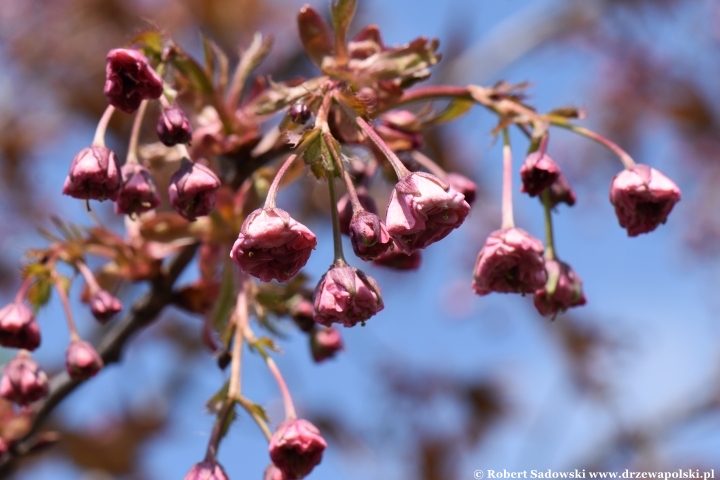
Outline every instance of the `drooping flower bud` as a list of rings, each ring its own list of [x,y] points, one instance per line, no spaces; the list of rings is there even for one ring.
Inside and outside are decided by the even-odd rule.
[[[179,144],[187,144],[191,142],[193,129],[188,118],[181,108],[176,106],[164,107],[157,121],[156,132],[160,141],[167,146],[173,146]]]
[[[454,189],[463,194],[465,200],[469,205],[473,204],[476,198],[477,190],[477,185],[470,179],[462,175],[450,172],[445,178],[446,182]]]
[[[89,302],[90,308],[93,315],[96,319],[102,323],[106,322],[116,314],[122,310],[123,306],[120,300],[105,290],[100,290],[91,295]]]
[[[227,475],[219,463],[207,460],[193,466],[183,479],[186,480],[229,480]]]
[[[158,99],[163,94],[163,80],[149,64],[147,58],[139,51],[128,49],[113,49],[107,54],[106,73],[106,80],[104,92],[110,104],[126,113],[134,113],[138,108],[143,99]]]
[[[380,290],[374,279],[363,272],[347,265],[333,266],[321,279],[316,288],[314,295],[315,321],[328,327],[334,323],[341,323],[347,327],[352,327],[359,322],[363,323],[368,319],[384,308]]]
[[[285,476],[287,480],[303,479],[321,462],[323,452],[327,445],[316,426],[304,419],[293,419],[282,422],[272,436],[269,445],[269,452],[272,462]]]
[[[296,103],[290,108],[288,113],[292,122],[301,125],[305,124],[309,120],[312,113],[308,106],[301,102]]]
[[[446,182],[431,174],[416,172],[407,175],[399,180],[392,192],[386,214],[386,224],[388,232],[396,239],[404,252],[408,254],[425,247],[444,238],[454,229],[461,225],[469,212],[470,207],[461,193],[450,187]]]
[[[343,344],[342,337],[339,330],[333,327],[323,328],[314,330],[310,337],[311,350],[314,361],[318,363],[330,358],[334,357],[337,352],[343,349]]]
[[[563,312],[569,308],[586,304],[586,299],[582,287],[582,281],[575,271],[565,262],[554,260],[546,260],[545,267],[548,277],[546,285],[541,289],[535,292],[534,299],[534,305],[541,315],[554,315],[560,312]]]
[[[309,332],[313,330],[315,326],[313,303],[306,299],[301,300],[296,302],[290,307],[289,312],[291,317],[302,331]]]
[[[544,250],[542,242],[518,227],[495,231],[489,235],[484,246],[479,253],[474,271],[474,280],[472,287],[477,295],[486,295],[492,292],[505,293],[533,293],[544,286],[547,278],[542,255]]]
[[[218,190],[220,186],[220,180],[207,166],[183,158],[180,168],[172,175],[168,191],[171,205],[178,213],[189,221],[193,221],[198,217],[207,215],[213,210]]]
[[[416,270],[420,267],[422,260],[422,256],[420,251],[416,251],[410,254],[405,254],[397,243],[397,240],[394,240],[392,248],[388,249],[385,253],[372,260],[374,264],[397,270],[405,271],[406,270]]]
[[[75,155],[72,161],[69,173],[64,183],[62,193],[75,198],[88,200],[92,199],[102,201],[109,199],[115,201],[122,185],[122,181],[117,156],[108,148],[100,146],[91,146],[83,149]]]
[[[298,272],[307,262],[312,251],[317,244],[316,236],[304,225],[296,221],[285,211],[276,207],[258,209],[252,212],[243,223],[238,238],[233,246],[230,254],[232,259],[237,263],[242,271],[256,277],[265,282],[269,282],[273,279],[284,282],[295,276]]]
[[[529,154],[521,167],[520,172],[522,182],[521,191],[532,197],[536,196],[549,187],[555,182],[560,174],[560,168],[552,158],[546,153],[540,151],[536,151]]]
[[[393,240],[388,233],[385,225],[377,215],[363,210],[354,215],[350,224],[349,234],[355,255],[364,260],[370,261],[386,252],[393,244]]]
[[[115,206],[115,212],[118,214],[126,214],[130,215],[143,213],[156,208],[160,205],[161,201],[153,175],[144,167],[136,163],[126,163],[121,170],[123,182],[122,186],[118,194]]]
[[[340,232],[346,235],[349,235],[350,223],[353,216],[353,212],[352,203],[348,194],[346,193],[337,201],[337,208],[339,216]],[[356,192],[359,201],[362,207],[369,212],[376,214],[378,213],[377,205],[372,197],[368,193],[364,187],[359,187]]]
[[[72,379],[77,380],[84,380],[95,376],[104,366],[103,360],[93,346],[87,342],[81,340],[77,340],[70,343],[66,353],[66,369]]]
[[[266,469],[263,476],[263,480],[287,480],[287,478],[280,469],[278,469],[275,465],[271,463]]]
[[[42,371],[37,363],[32,359],[27,351],[21,350],[13,359],[9,361],[5,367],[3,376],[0,382],[0,396],[5,399],[22,406],[28,405],[46,396],[48,392],[48,378],[44,371]]]
[[[638,164],[622,171],[613,178],[610,191],[610,201],[614,206],[620,225],[626,229],[629,236],[633,237],[643,233],[648,233],[654,230],[661,224],[665,223],[667,218],[674,206],[681,198],[681,192],[674,182],[657,170],[646,165]]]
[[[0,309],[0,345],[5,347],[25,349],[31,351],[36,349],[40,345],[41,339],[40,331],[37,323],[31,310],[21,302],[13,302]]]
[[[572,188],[567,179],[562,172],[560,172],[557,179],[551,185],[548,190],[550,198],[550,204],[552,209],[560,203],[565,203],[569,206],[573,206],[576,201],[576,197]]]

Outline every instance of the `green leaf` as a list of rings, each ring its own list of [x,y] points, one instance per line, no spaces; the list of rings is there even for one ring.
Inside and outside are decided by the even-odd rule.
[[[268,423],[270,422],[269,418],[265,409],[261,405],[254,403],[248,401],[245,406],[249,410],[260,418],[264,421]]]
[[[41,276],[30,286],[26,293],[26,297],[32,306],[36,311],[48,303],[51,297],[52,289],[52,283],[48,276]]]
[[[238,417],[236,410],[236,403],[233,403],[231,410],[227,416],[226,420],[220,431],[220,439],[224,438],[227,434],[232,424]]]
[[[329,27],[322,17],[313,9],[306,4],[300,11],[297,18],[300,37],[304,48],[308,56],[318,67],[322,67],[324,58],[333,54],[333,34]]]
[[[357,4],[357,0],[339,0],[331,4],[331,10],[333,26],[335,37],[335,49],[337,56],[338,63],[342,65],[346,64],[349,58],[348,57],[346,41],[347,41],[347,33],[355,13]]]
[[[150,30],[141,33],[132,38],[129,45],[135,45],[147,56],[159,61],[162,55],[164,40],[163,35],[158,31],[154,30]]]
[[[203,47],[204,58],[205,62],[205,72],[207,76],[212,82],[215,76],[215,57],[213,47],[212,45],[213,43],[205,34],[201,33],[201,39]]]
[[[226,400],[228,395],[229,385],[229,380],[221,387],[221,389],[214,394],[206,403],[206,407],[209,413],[217,415],[224,404]]]
[[[281,353],[281,349],[274,343],[273,339],[269,337],[264,336],[259,338],[254,342],[255,346],[259,348],[268,349],[277,353]]]
[[[202,94],[209,95],[214,93],[212,79],[208,77],[205,71],[196,61],[177,46],[174,46],[169,57],[170,62],[187,81],[192,89]]]
[[[263,39],[261,33],[257,32],[254,36],[252,42],[246,51],[241,54],[240,61],[235,71],[233,76],[229,99],[230,105],[237,105],[241,98],[244,87],[251,72],[259,66],[269,53],[273,44],[273,37],[269,36]]]
[[[319,134],[319,130],[315,129],[310,132],[316,132],[312,137],[308,137],[306,146],[301,142],[300,148],[305,148],[303,158],[306,164],[310,166],[312,173],[319,179],[325,179],[329,177],[329,174],[334,175],[336,171],[331,153],[322,135]],[[339,152],[339,143],[337,146]]]
[[[427,120],[423,121],[424,126],[430,126],[454,120],[460,117],[469,111],[474,104],[474,101],[469,99],[454,99],[449,103],[445,109],[436,116]]]
[[[569,119],[584,119],[586,116],[586,112],[582,109],[575,107],[570,106],[566,106],[551,110],[547,115],[554,116],[558,116]]]

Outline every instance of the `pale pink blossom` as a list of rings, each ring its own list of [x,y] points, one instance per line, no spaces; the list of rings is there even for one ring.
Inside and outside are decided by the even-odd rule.
[[[339,265],[331,268],[322,278],[316,288],[314,295],[315,321],[327,327],[334,323],[341,323],[347,327],[352,327],[359,322],[363,323],[384,307],[379,287],[373,278],[354,268],[346,265]]]
[[[282,422],[272,436],[269,445],[269,452],[272,462],[285,476],[286,480],[295,480],[304,478],[321,462],[322,456],[327,444],[316,427],[308,421],[303,419],[290,419]]]
[[[582,281],[577,274],[567,263],[555,260],[546,260],[545,267],[548,277],[546,285],[534,293],[534,304],[537,310],[543,315],[553,315],[566,310],[571,307],[586,305],[586,299],[582,287]]]

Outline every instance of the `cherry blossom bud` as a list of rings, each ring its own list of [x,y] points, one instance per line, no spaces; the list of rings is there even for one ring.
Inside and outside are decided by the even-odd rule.
[[[0,345],[5,347],[25,349],[31,351],[36,349],[41,344],[41,337],[38,325],[31,310],[21,302],[13,302],[0,309]]]
[[[187,144],[191,142],[193,129],[188,118],[181,108],[175,106],[163,108],[159,117],[156,128],[157,135],[160,141],[167,146],[173,146],[177,144]]]
[[[363,323],[368,319],[384,308],[380,290],[374,279],[363,272],[347,265],[333,266],[321,279],[316,288],[314,295],[315,321],[328,327],[333,323],[341,323],[347,327],[352,327],[359,322]]]
[[[42,371],[37,363],[32,359],[27,351],[21,350],[5,367],[3,376],[0,382],[0,396],[5,399],[22,406],[28,405],[46,396],[48,392],[48,378],[44,371]]]
[[[106,322],[116,314],[122,310],[123,306],[120,300],[105,290],[100,290],[91,295],[89,302],[90,308],[93,315],[96,319],[102,323]]]
[[[422,148],[423,142],[423,138],[419,131],[420,124],[415,114],[407,110],[395,110],[382,115],[380,124],[375,127],[376,132],[393,151],[399,151],[416,150]]]
[[[84,380],[95,376],[104,366],[103,360],[93,346],[87,342],[80,340],[76,340],[70,344],[66,352],[66,369],[72,379],[77,380]]]
[[[505,293],[533,293],[544,286],[547,278],[544,266],[542,242],[520,228],[509,228],[491,233],[478,256],[474,271],[474,281],[472,287],[477,295],[486,295],[492,292]]]
[[[560,174],[560,168],[552,158],[548,155],[539,151],[529,153],[520,169],[520,173],[522,181],[521,192],[527,193],[531,197],[537,196],[553,184]]]
[[[410,254],[407,254],[402,251],[396,240],[394,240],[393,247],[389,249],[383,254],[373,260],[374,264],[397,270],[416,270],[420,267],[422,259],[421,251],[416,251]]]
[[[210,460],[206,460],[193,466],[183,479],[186,480],[228,480],[228,476],[220,465],[216,462]]]
[[[290,315],[301,330],[308,332],[312,331],[315,327],[313,303],[308,300],[304,299],[296,302],[290,307],[289,311]]]
[[[287,480],[287,478],[282,471],[277,468],[274,464],[270,464],[264,472],[263,480]]]
[[[363,210],[354,215],[350,224],[349,234],[354,253],[360,258],[364,260],[371,260],[386,252],[393,244],[393,240],[388,233],[385,225],[377,215]]]
[[[265,282],[270,282],[273,278],[284,283],[294,276],[307,262],[313,249],[318,244],[315,235],[304,225],[296,221],[285,211],[276,207],[258,209],[252,212],[243,223],[238,238],[232,248],[230,256],[239,266],[242,271],[256,277]]]
[[[307,105],[303,103],[299,102],[290,107],[288,114],[289,114],[291,120],[295,123],[300,125],[305,124],[309,120],[312,113]]]
[[[114,49],[107,54],[106,75],[106,80],[104,92],[110,104],[126,113],[133,113],[138,109],[141,102],[146,99],[157,99],[163,94],[163,80],[153,69],[144,55],[138,51],[129,49]]]
[[[213,210],[218,190],[220,186],[220,180],[207,166],[183,158],[180,168],[172,175],[168,191],[171,205],[179,214],[188,220],[193,221],[198,217],[207,215]]]
[[[352,203],[348,194],[346,192],[339,200],[337,204],[337,208],[339,216],[340,232],[346,235],[349,235],[350,225],[353,215]],[[364,187],[359,187],[356,192],[359,202],[364,209],[372,213],[377,214],[378,210],[375,202]]]
[[[343,349],[343,344],[342,337],[339,330],[333,327],[317,329],[313,331],[310,338],[312,355],[315,362],[319,363],[327,359],[334,357],[337,352]]]
[[[121,169],[123,184],[118,194],[115,206],[115,212],[118,214],[139,214],[157,208],[161,202],[153,176],[146,168],[136,163],[126,163]]]
[[[321,462],[323,452],[327,446],[327,444],[316,427],[308,421],[303,419],[293,419],[282,422],[272,436],[269,445],[269,452],[272,462],[285,476],[287,480],[301,479],[307,476]]]
[[[560,312],[563,312],[569,308],[586,304],[586,299],[582,289],[582,282],[580,278],[576,273],[567,263],[554,260],[546,260],[545,267],[548,277],[546,285],[535,293],[534,298],[534,304],[537,310],[543,315],[554,315]]]
[[[552,209],[560,203],[565,203],[570,206],[574,205],[576,201],[576,197],[574,192],[566,177],[560,172],[557,179],[551,185],[548,190],[550,198],[550,204]]]
[[[477,187],[475,183],[465,176],[450,172],[445,178],[446,182],[454,189],[463,194],[465,200],[469,205],[473,204],[476,198]]]
[[[99,146],[91,146],[83,149],[75,155],[72,161],[69,173],[64,183],[62,193],[75,198],[88,200],[92,199],[102,201],[109,199],[115,201],[120,190],[122,182],[118,160],[114,152],[105,147]]]
[[[416,172],[407,175],[400,180],[392,191],[386,214],[386,224],[388,232],[395,238],[403,251],[408,254],[425,247],[444,238],[454,229],[461,225],[469,212],[470,207],[461,193],[450,187],[446,182],[431,174]]]
[[[610,191],[610,198],[621,226],[627,230],[628,236],[632,237],[655,230],[659,225],[665,223],[667,218],[674,206],[681,198],[681,192],[674,182],[657,170],[646,165],[638,164],[622,171],[613,178]]]

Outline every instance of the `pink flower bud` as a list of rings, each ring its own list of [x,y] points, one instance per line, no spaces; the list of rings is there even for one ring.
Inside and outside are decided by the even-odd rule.
[[[614,206],[620,225],[627,230],[628,236],[632,237],[655,230],[659,225],[665,223],[667,218],[674,206],[681,198],[681,192],[675,183],[657,170],[646,165],[638,164],[622,171],[613,178],[610,191],[610,201]]]
[[[25,349],[31,351],[36,349],[41,344],[41,337],[38,325],[31,310],[21,302],[13,302],[0,309],[0,345],[5,347]]]
[[[206,460],[193,466],[183,479],[186,480],[228,480],[228,476],[220,465],[214,461]]]
[[[450,172],[445,178],[450,187],[463,194],[465,200],[469,205],[473,204],[476,198],[477,186],[472,180],[462,175]]]
[[[153,69],[149,64],[147,58],[139,51],[127,49],[115,49],[108,52],[106,67],[106,80],[104,92],[110,104],[126,113],[134,113],[138,108],[143,99],[158,99],[163,94],[163,80]]]
[[[419,131],[421,125],[415,114],[407,110],[395,110],[382,115],[380,124],[374,128],[377,133],[393,151],[399,151],[416,150],[421,148],[423,144],[423,138]]]
[[[556,207],[559,203],[565,203],[570,206],[574,205],[576,201],[576,197],[574,192],[566,177],[560,172],[557,178],[548,189],[550,196],[550,204],[552,208]]]
[[[553,184],[560,174],[560,168],[552,158],[548,155],[539,151],[529,153],[520,169],[520,173],[522,181],[521,192],[528,193],[529,196],[533,197],[538,195]]]
[[[135,163],[126,163],[121,169],[123,184],[118,194],[115,206],[115,212],[118,214],[139,214],[154,209],[160,205],[161,201],[153,175],[144,167]]]
[[[301,125],[305,124],[309,120],[312,113],[308,106],[304,103],[298,102],[290,108],[288,113],[292,122]]]
[[[287,478],[282,471],[278,469],[275,465],[271,463],[264,472],[263,480],[287,480]]]
[[[282,422],[272,436],[269,445],[269,452],[272,462],[285,476],[287,480],[292,480],[304,478],[321,462],[323,452],[327,446],[327,444],[316,427],[308,421],[303,419],[295,419]]]
[[[545,267],[548,277],[546,285],[541,289],[535,292],[534,299],[534,304],[537,310],[543,315],[554,315],[560,312],[563,312],[569,308],[586,304],[586,299],[582,289],[582,282],[580,278],[572,268],[564,262],[553,260],[546,260]]]
[[[315,362],[319,363],[327,359],[334,357],[337,352],[343,349],[343,344],[342,337],[338,329],[332,327],[327,328],[317,329],[312,332],[310,339],[312,356]]]
[[[115,201],[120,190],[122,183],[117,156],[108,148],[100,146],[91,146],[83,149],[75,155],[71,164],[69,173],[64,183],[62,193],[75,198],[88,200],[93,199],[101,201],[108,199]]]
[[[193,129],[187,116],[180,107],[172,106],[163,108],[157,123],[156,132],[158,137],[161,142],[167,146],[173,146],[177,144],[187,144],[191,142]]]
[[[275,279],[282,282],[288,281],[306,264],[312,251],[317,244],[316,236],[304,225],[296,221],[285,211],[279,208],[264,208],[253,211],[244,221],[237,239],[231,250],[231,257],[239,266],[242,271],[258,278],[265,282]]]
[[[290,315],[300,329],[306,332],[311,332],[315,327],[313,303],[308,300],[302,299],[291,306],[289,310]]]
[[[333,266],[321,279],[316,288],[314,295],[315,321],[328,327],[333,323],[341,323],[348,328],[362,321],[363,325],[365,321],[384,308],[380,290],[374,279],[358,269],[346,265],[344,266]]]
[[[179,214],[190,221],[194,221],[197,217],[207,215],[214,209],[217,192],[220,186],[220,179],[207,167],[199,163],[183,159],[180,168],[172,175],[168,191],[171,205]]]
[[[352,220],[353,214],[352,204],[349,196],[346,192],[339,200],[337,204],[337,208],[339,216],[340,232],[346,235],[349,235],[350,224]],[[362,207],[366,210],[377,215],[378,210],[374,199],[368,194],[366,189],[360,186],[357,190],[358,199]]]
[[[103,360],[93,346],[87,342],[79,340],[75,340],[70,344],[66,352],[66,369],[72,379],[77,380],[84,380],[95,376],[104,366]]]
[[[479,253],[474,271],[474,281],[472,287],[477,295],[486,295],[492,292],[505,293],[533,293],[544,286],[547,278],[544,266],[542,242],[520,228],[510,228],[503,230],[498,230],[490,234],[484,246]]]
[[[120,300],[105,290],[99,290],[90,297],[89,302],[90,308],[93,315],[96,319],[102,323],[106,322],[116,314],[122,310],[123,306]]]
[[[416,270],[420,267],[422,259],[421,251],[416,251],[410,254],[407,254],[402,251],[396,240],[394,240],[393,247],[389,249],[383,254],[373,260],[374,264],[398,270]]]
[[[386,214],[386,224],[388,232],[396,239],[404,252],[408,254],[425,247],[444,238],[454,229],[461,225],[469,212],[470,206],[464,199],[463,195],[436,176],[426,173],[416,172],[407,175],[399,180],[392,192]]]
[[[360,258],[364,260],[371,260],[386,252],[393,244],[393,240],[388,233],[384,224],[376,214],[364,210],[355,214],[351,220],[349,233],[354,253]]]
[[[0,396],[5,399],[22,406],[28,405],[46,396],[48,392],[48,379],[46,374],[42,371],[37,363],[32,359],[27,351],[21,350],[5,367],[3,376],[0,382]]]

